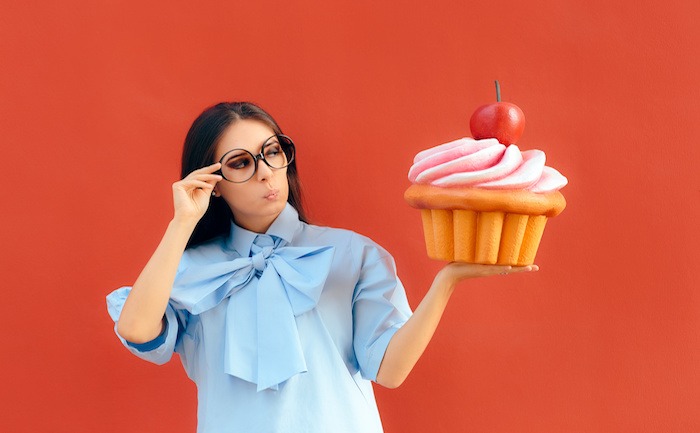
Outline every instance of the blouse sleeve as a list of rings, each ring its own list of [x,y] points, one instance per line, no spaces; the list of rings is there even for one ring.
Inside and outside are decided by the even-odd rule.
[[[175,349],[179,334],[184,330],[187,323],[188,313],[183,310],[176,310],[169,303],[165,311],[166,324],[162,333],[152,341],[140,344],[133,343],[126,340],[117,332],[117,323],[127,297],[132,287],[121,287],[108,295],[106,299],[107,303],[108,312],[115,324],[114,331],[117,336],[125,347],[135,355],[145,360],[161,365],[169,361]]]
[[[382,360],[389,342],[395,333],[408,319],[412,313],[406,295],[405,290],[397,275],[394,261],[390,254],[377,245],[369,245],[364,248],[360,273],[353,297],[353,345],[362,376],[366,379],[375,381]]]

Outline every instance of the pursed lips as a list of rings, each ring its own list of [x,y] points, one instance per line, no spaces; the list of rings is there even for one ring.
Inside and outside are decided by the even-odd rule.
[[[274,198],[279,194],[279,190],[277,189],[273,189],[269,191],[267,192],[269,193],[265,194],[264,198],[269,199]]]

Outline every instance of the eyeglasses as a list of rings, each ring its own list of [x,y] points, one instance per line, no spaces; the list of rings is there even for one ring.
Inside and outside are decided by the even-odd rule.
[[[231,150],[222,156],[219,162],[222,164],[220,169],[215,173],[221,175],[225,180],[235,183],[242,183],[247,181],[253,177],[257,171],[258,165],[258,160],[262,160],[266,165],[272,169],[281,169],[289,166],[294,159],[295,151],[294,143],[288,136],[277,134],[267,139],[263,145],[261,151],[258,155],[254,155],[250,152],[244,149],[239,148]]]

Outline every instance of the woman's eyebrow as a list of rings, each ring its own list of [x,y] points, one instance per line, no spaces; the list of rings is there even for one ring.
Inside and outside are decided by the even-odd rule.
[[[266,144],[270,142],[278,142],[278,140],[276,140],[276,134],[274,135],[269,137],[261,142],[261,143],[258,147],[257,146],[255,151],[252,150],[248,150],[242,147],[236,147],[229,150],[225,152],[224,153],[219,159],[220,159],[225,155],[227,155],[235,150],[240,150],[247,151],[254,154],[258,154],[262,151],[262,147]]]
[[[269,143],[272,142],[273,139],[276,139],[276,134],[275,134],[263,140],[255,152],[251,151],[250,152],[255,154],[259,154],[262,150],[263,146],[264,146]]]
[[[278,141],[277,136],[276,134],[274,135],[269,137],[265,140],[264,140],[260,146],[259,150],[256,152],[258,153],[262,152],[262,148],[267,144],[275,143],[279,143],[279,139]]]
[[[224,157],[225,156],[229,157],[233,156],[237,156],[241,154],[242,153],[246,152],[246,149],[242,148],[234,148],[225,152],[220,159]]]

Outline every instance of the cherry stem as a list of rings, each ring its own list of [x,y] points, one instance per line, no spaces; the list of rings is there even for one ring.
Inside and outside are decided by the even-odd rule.
[[[501,97],[500,86],[498,80],[495,80],[496,92],[497,102],[501,102]]]

